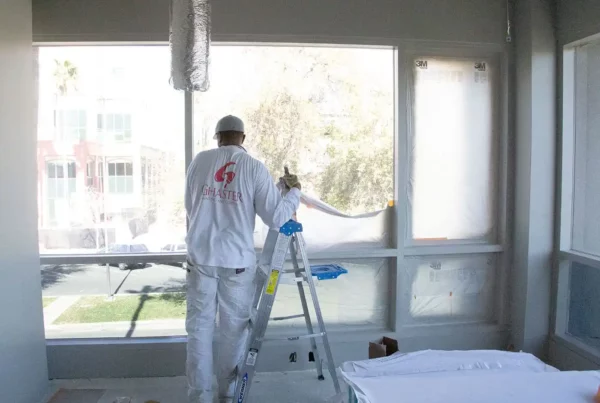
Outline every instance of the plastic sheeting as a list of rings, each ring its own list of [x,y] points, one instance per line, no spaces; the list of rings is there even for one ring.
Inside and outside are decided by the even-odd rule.
[[[397,353],[389,357],[369,360],[344,362],[341,367],[341,372],[346,382],[352,389],[357,397],[358,401],[363,403],[412,402],[415,395],[410,395],[406,389],[398,389],[397,382],[409,378],[409,382],[417,377],[422,378],[462,376],[471,376],[479,374],[534,373],[554,373],[559,371],[544,363],[531,354],[489,350],[455,351],[425,350],[409,353]],[[435,389],[440,395],[440,399],[432,399],[427,401],[447,400],[441,397],[446,389]],[[371,381],[383,381],[374,388]],[[470,393],[468,387],[464,393]],[[469,400],[460,400],[464,402]]]
[[[407,239],[418,241],[437,240],[468,240],[485,241],[493,235],[495,224],[495,210],[497,186],[497,132],[495,78],[498,72],[494,64],[487,60],[462,60],[427,58],[418,58],[414,62],[412,93],[408,104],[413,106],[412,114],[414,119],[408,146],[411,161],[408,198],[408,214]]]
[[[389,285],[390,281],[390,261],[386,259],[358,259],[356,260],[344,260],[310,261],[312,265],[335,263],[347,269],[348,273],[340,276],[336,279],[330,280],[316,281],[316,287],[320,305],[325,322],[329,328],[338,328],[344,326],[378,328],[388,327],[388,320],[390,301]],[[287,274],[281,279],[271,317],[294,315],[302,312],[298,290],[296,284],[286,281],[286,277],[293,278],[293,274]],[[269,328],[291,327],[305,330],[305,322],[303,318],[270,323]],[[307,300],[310,310],[312,306],[310,295],[306,287]],[[291,264],[286,262],[285,269],[292,269]]]
[[[389,247],[389,230],[393,216],[391,208],[354,216],[346,215],[333,207],[315,198],[302,193],[301,205],[297,212],[297,220],[303,224],[303,234],[308,252],[319,252],[333,249],[337,251],[373,248],[384,248]],[[261,220],[257,218],[254,236],[255,249],[262,249],[269,229]]]
[[[574,168],[573,209],[572,248],[582,252],[600,256],[600,192],[600,140],[600,116],[598,112],[600,108],[600,42],[576,48],[575,87],[575,149]]]
[[[600,382],[600,373],[594,371],[582,372],[534,372],[504,371],[457,371],[448,373],[433,373],[426,376],[418,375],[387,377],[369,377],[360,379],[360,386],[364,394],[357,400],[361,403],[429,403],[433,402],[456,403],[529,403],[533,402],[556,403],[592,403]]]
[[[397,353],[392,356],[369,360],[345,362],[341,367],[342,373],[350,377],[365,377],[420,374],[439,372],[469,371],[478,370],[495,370],[533,372],[556,372],[557,369],[546,364],[531,354],[491,350],[449,351],[436,350],[424,350],[408,353]]]
[[[423,323],[468,322],[485,322],[494,320],[494,310],[497,258],[493,255],[475,255],[469,256],[435,257],[417,257],[405,259],[402,282],[406,285],[404,299],[408,308],[407,316],[404,320],[404,324]]]
[[[170,40],[172,64],[171,76],[173,87],[178,90],[193,91],[207,91],[209,87],[209,79],[208,74],[211,37],[211,17],[210,0],[171,0],[171,17]]]

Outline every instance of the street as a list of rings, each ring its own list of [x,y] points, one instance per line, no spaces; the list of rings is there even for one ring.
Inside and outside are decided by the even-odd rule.
[[[96,264],[88,265],[46,265],[41,268],[43,297],[83,295],[108,295],[108,283],[106,266],[100,266]],[[117,267],[110,267],[110,286],[112,293],[116,294],[185,291],[186,271],[180,267],[165,265],[151,265],[142,269],[120,271]]]

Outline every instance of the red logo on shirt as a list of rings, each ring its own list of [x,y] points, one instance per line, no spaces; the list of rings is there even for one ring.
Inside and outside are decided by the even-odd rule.
[[[225,184],[224,188],[226,188],[228,184],[232,182],[235,177],[235,172],[230,172],[226,171],[229,166],[235,165],[235,162],[228,162],[216,172],[214,177],[216,182],[225,182]]]

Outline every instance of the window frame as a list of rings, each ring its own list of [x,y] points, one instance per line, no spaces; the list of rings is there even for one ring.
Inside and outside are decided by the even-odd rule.
[[[403,307],[399,303],[404,287],[398,274],[404,268],[404,258],[412,256],[476,255],[487,254],[497,256],[496,320],[492,322],[464,323],[459,322],[448,325],[457,332],[462,332],[466,328],[492,332],[505,331],[508,327],[508,317],[509,311],[507,289],[511,249],[510,224],[507,218],[507,203],[509,190],[514,187],[508,173],[513,164],[509,100],[509,49],[501,44],[472,44],[448,43],[443,46],[434,42],[375,39],[371,40],[345,39],[324,42],[317,38],[282,38],[280,44],[272,38],[256,37],[232,38],[220,37],[213,42],[214,46],[240,45],[275,46],[279,45],[324,46],[386,47],[394,49],[394,189],[395,211],[391,219],[393,229],[389,247],[356,251],[334,251],[309,253],[309,259],[334,259],[385,258],[390,262],[391,283],[389,292],[390,316],[387,328],[371,330],[374,337],[379,337],[382,331],[399,332],[408,337],[425,334],[431,331],[431,325],[407,325],[403,320]],[[408,104],[408,78],[412,68],[411,59],[417,56],[464,58],[495,58],[499,70],[497,86],[500,99],[497,104],[499,124],[498,175],[497,235],[494,243],[450,242],[406,245],[404,237],[406,233],[406,212],[407,204],[404,195],[408,182],[408,154],[405,146],[410,132],[410,120]],[[76,264],[97,263],[104,264],[127,263],[154,263],[185,262],[186,254],[174,252],[159,252],[140,255],[107,254],[97,255],[41,255],[41,264]],[[192,160],[194,144],[193,133],[193,98],[190,92],[184,94],[185,160],[186,170]],[[105,175],[98,175],[101,180],[108,180],[108,166],[104,165]]]

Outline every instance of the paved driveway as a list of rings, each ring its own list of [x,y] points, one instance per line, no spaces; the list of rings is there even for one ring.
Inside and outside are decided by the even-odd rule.
[[[90,265],[47,265],[41,267],[43,296],[60,296],[77,295],[108,294],[108,283],[106,266]],[[121,294],[147,292],[172,292],[185,291],[186,271],[180,267],[165,265],[151,265],[143,269],[129,270],[122,271],[115,267],[110,267],[110,283],[112,292]]]

